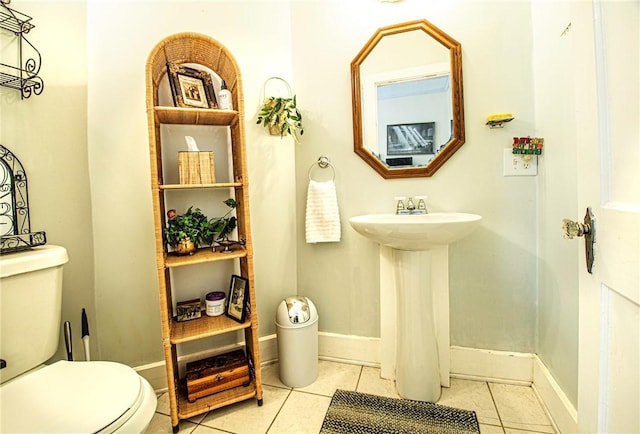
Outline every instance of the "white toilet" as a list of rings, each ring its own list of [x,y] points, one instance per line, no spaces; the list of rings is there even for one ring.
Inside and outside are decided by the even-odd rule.
[[[157,398],[150,384],[130,367],[119,363],[102,361],[59,361],[49,365],[42,365],[57,352],[61,326],[62,267],[68,260],[66,249],[58,246],[48,245],[26,251],[0,255],[0,355],[2,367],[0,373],[0,433],[144,433],[156,409]]]

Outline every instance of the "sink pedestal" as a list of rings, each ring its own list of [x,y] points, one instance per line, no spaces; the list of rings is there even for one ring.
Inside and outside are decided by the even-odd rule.
[[[381,321],[381,377],[395,380],[398,392],[405,398],[424,401],[435,402],[440,398],[441,386],[449,386],[450,362],[448,258],[448,245],[469,235],[480,223],[482,217],[476,214],[450,212],[409,215],[373,214],[352,217],[348,220],[356,232],[380,244],[380,299]]]
[[[438,246],[426,251],[405,251],[380,245],[381,347],[381,377],[395,380],[398,393],[404,398],[422,401],[435,402],[440,398],[441,386],[449,386],[450,361],[449,348],[448,246]]]

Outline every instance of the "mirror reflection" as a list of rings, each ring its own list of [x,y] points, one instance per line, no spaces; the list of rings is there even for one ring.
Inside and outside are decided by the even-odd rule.
[[[379,29],[352,62],[352,87],[354,107],[354,151],[385,178],[423,176],[431,176],[464,142],[460,48],[459,44],[425,20],[420,20]]]

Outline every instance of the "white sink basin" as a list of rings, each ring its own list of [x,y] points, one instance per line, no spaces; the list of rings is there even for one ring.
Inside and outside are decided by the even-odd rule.
[[[453,212],[436,212],[427,214],[400,215],[392,214],[371,214],[352,217],[349,221],[352,227],[360,234],[380,244],[400,250],[408,250],[412,251],[429,250],[437,246],[447,245],[463,238],[473,232],[482,219],[481,215]]]

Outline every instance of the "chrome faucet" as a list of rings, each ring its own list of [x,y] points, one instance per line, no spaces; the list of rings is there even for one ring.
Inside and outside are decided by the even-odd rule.
[[[412,197],[409,197],[405,208],[404,201],[405,197],[394,197],[397,202],[396,207],[396,214],[427,214],[428,212],[426,206],[426,196],[416,196],[418,203],[417,208],[415,204]]]
[[[407,204],[407,210],[408,210],[410,214],[412,214],[416,208],[415,207],[412,197],[409,197]]]

